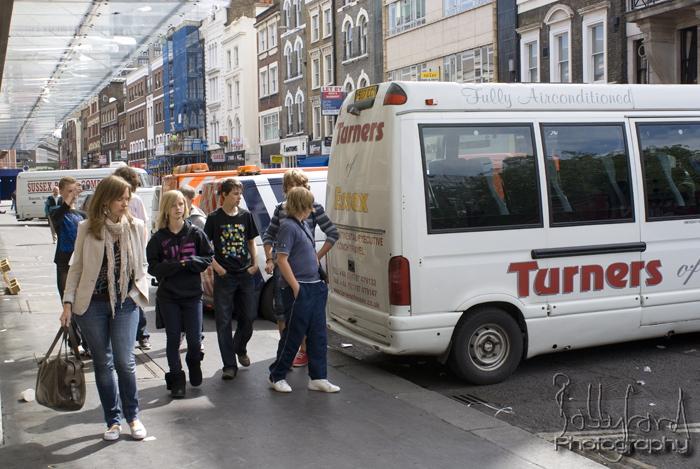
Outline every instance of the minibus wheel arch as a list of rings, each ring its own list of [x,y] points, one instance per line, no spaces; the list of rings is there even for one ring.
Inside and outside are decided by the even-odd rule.
[[[517,306],[504,302],[490,302],[472,306],[463,313],[454,329],[448,349],[439,359],[443,363],[447,362],[451,369],[460,377],[476,384],[489,384],[501,381],[507,377],[527,355],[528,341],[527,327],[523,315]],[[505,337],[511,334],[517,334],[513,339],[513,344],[517,358],[505,358],[510,364],[504,362],[503,367],[508,369],[506,375],[500,378],[481,375],[477,376],[465,369],[464,359],[465,351],[464,340],[465,328],[474,331],[474,318],[479,321],[483,318],[490,318],[488,323],[496,323],[496,329],[500,330]],[[461,341],[459,348],[456,342],[461,335]],[[494,375],[502,375],[498,370]],[[518,347],[522,347],[520,351],[516,351]]]

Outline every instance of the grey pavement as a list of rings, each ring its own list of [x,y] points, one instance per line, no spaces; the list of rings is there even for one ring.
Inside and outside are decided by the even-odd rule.
[[[12,266],[11,276],[18,278],[24,290],[17,296],[0,296],[0,405],[3,417],[0,432],[0,468],[87,468],[139,463],[143,467],[259,467],[263,468],[314,467],[352,468],[375,467],[583,468],[601,466],[577,454],[566,451],[555,452],[551,444],[527,432],[336,351],[329,350],[329,379],[343,388],[339,394],[329,395],[306,390],[307,377],[304,368],[293,371],[287,378],[295,392],[284,395],[276,393],[267,386],[267,369],[276,351],[278,334],[273,324],[259,320],[248,350],[253,365],[240,371],[235,381],[222,381],[216,335],[209,319],[205,342],[207,350],[203,364],[204,382],[199,388],[188,387],[187,399],[172,400],[164,387],[165,332],[151,328],[152,351],[137,351],[137,372],[142,418],[150,434],[146,441],[135,442],[125,433],[118,442],[101,441],[104,424],[92,373],[88,375],[88,392],[85,407],[79,412],[59,413],[19,398],[23,390],[36,387],[36,357],[44,354],[57,330],[60,305],[56,292],[54,267],[51,261],[54,248],[47,225],[36,222],[17,223],[9,212],[0,216],[0,259],[8,258]],[[152,307],[147,312],[149,324],[154,325]]]

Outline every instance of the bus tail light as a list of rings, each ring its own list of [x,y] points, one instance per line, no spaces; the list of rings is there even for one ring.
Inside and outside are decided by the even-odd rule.
[[[401,256],[391,257],[389,264],[389,288],[390,304],[397,306],[410,306],[410,268],[408,259]]]
[[[387,90],[384,98],[383,105],[404,105],[407,101],[407,96],[404,90],[396,83],[392,83]]]

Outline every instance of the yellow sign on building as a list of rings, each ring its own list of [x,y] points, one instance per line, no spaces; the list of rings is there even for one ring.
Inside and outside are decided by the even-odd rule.
[[[439,80],[440,76],[440,75],[439,71],[423,71],[425,72],[420,72],[420,79],[423,80]]]
[[[275,155],[271,155],[270,160],[272,164],[281,164],[284,162],[284,158],[283,155],[277,154],[273,154]]]

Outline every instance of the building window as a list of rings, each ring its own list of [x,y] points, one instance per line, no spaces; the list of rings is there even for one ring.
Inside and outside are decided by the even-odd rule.
[[[294,106],[292,96],[288,95],[285,101],[285,106],[287,110],[287,133],[290,134],[293,132],[293,126]]]
[[[313,108],[312,121],[313,119],[313,140],[317,140],[321,138],[321,110],[320,105],[314,105]]]
[[[323,10],[323,17],[324,31],[323,29],[324,38],[332,35],[333,24],[332,17],[332,10],[329,8]]]
[[[268,45],[270,49],[276,47],[277,45],[277,24],[278,23],[274,22],[267,26],[268,38]]]
[[[239,50],[238,46],[235,46],[233,50],[233,64],[235,68],[239,67]]]
[[[295,76],[299,76],[302,74],[303,52],[303,44],[301,40],[298,40],[295,45],[296,63],[296,72]]]
[[[319,40],[320,36],[320,30],[319,17],[318,13],[314,13],[311,17],[311,41],[314,42]]]
[[[324,116],[325,133],[323,134],[326,136],[332,136],[333,134],[334,127],[333,116]]]
[[[342,33],[343,31],[344,47],[344,60],[350,59],[352,56],[353,29],[352,20],[348,19],[343,23]]]
[[[228,108],[232,110],[233,104],[233,99],[232,86],[230,82],[228,82],[227,85],[227,98]]]
[[[366,17],[362,17],[359,21],[358,24],[360,47],[360,55],[363,55],[367,53],[367,27],[368,23]]]
[[[684,29],[680,31],[681,38],[680,49],[681,56],[680,67],[681,72],[680,83],[685,84],[698,84],[698,26],[693,27]]]
[[[312,89],[316,89],[320,87],[321,84],[320,79],[320,57],[316,57],[312,59]]]
[[[324,55],[324,85],[333,85],[333,66],[332,53],[330,52]]]
[[[646,55],[644,41],[643,39],[633,41],[633,48],[635,72],[635,83],[640,84],[649,84],[649,78],[648,61]]]
[[[279,117],[278,113],[275,113],[266,115],[261,118],[262,122],[262,137],[263,141],[267,141],[276,140],[279,138]]]
[[[267,77],[268,73],[267,69],[262,69],[259,73],[260,96],[263,97],[267,96],[269,94],[268,85],[268,79]]]
[[[444,16],[449,16],[457,14],[477,7],[491,2],[491,0],[443,0],[444,12]]]
[[[461,83],[490,82],[494,81],[494,72],[493,45],[468,50],[460,53],[445,57],[443,61],[443,73],[442,80]],[[410,76],[408,70],[402,69],[399,73],[396,79],[404,79],[415,80],[419,78],[419,72],[428,70],[425,63],[420,70],[410,70]]]
[[[347,76],[346,79],[344,86],[345,92],[348,93],[352,92],[354,89],[354,83],[351,77]]]
[[[232,66],[232,60],[231,51],[229,50],[226,51],[227,65],[227,70],[231,70]]]
[[[292,76],[292,48],[290,43],[288,42],[285,46],[284,57],[285,55],[286,65],[286,79],[290,79]]]
[[[240,83],[237,79],[234,84],[235,96],[235,104],[236,106],[240,106]]]
[[[388,35],[394,35],[409,30],[424,24],[426,20],[425,17],[425,0],[400,0],[388,5]]]
[[[278,91],[277,66],[277,62],[269,66],[268,78],[270,83],[269,90],[269,94],[276,94]]]
[[[304,116],[304,101],[303,96],[300,92],[296,97],[297,114],[298,120],[298,132],[300,133],[304,132],[305,127]]]
[[[288,29],[288,30],[292,28],[291,19],[291,15],[290,11],[291,9],[291,5],[289,0],[286,0],[284,4],[283,11],[285,25]]]
[[[539,69],[539,29],[535,29],[521,35],[521,80],[524,82],[540,82]]]
[[[301,17],[302,16],[301,11],[302,8],[300,0],[295,0],[296,23],[297,28],[298,27],[302,24]]]
[[[565,32],[554,37],[552,63],[555,68],[552,82],[570,82],[569,63],[569,33]]]
[[[364,77],[359,78],[358,81],[358,88],[363,88],[368,86],[369,84],[369,82],[366,77],[362,76]]]
[[[606,52],[607,48],[606,33],[605,26],[607,22],[607,10],[600,10],[584,16],[583,21],[583,80],[585,83],[606,82],[607,78]]]

